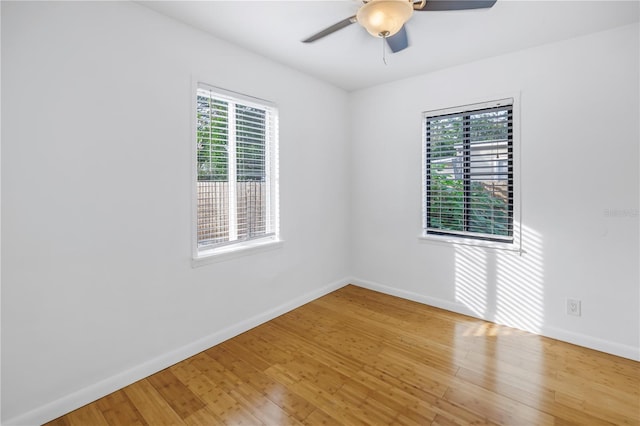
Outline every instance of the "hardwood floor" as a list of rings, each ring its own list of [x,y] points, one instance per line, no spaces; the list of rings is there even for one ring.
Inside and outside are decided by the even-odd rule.
[[[352,286],[347,286],[53,421],[48,425],[258,425],[317,425],[364,424],[451,425],[488,424],[523,425],[567,425],[640,424],[640,363],[587,349]]]

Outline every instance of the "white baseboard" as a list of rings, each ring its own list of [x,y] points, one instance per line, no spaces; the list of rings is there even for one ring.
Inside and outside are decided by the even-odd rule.
[[[542,326],[539,330],[535,331],[529,330],[525,330],[543,336],[618,356],[636,361],[640,361],[640,348],[621,344],[551,326]],[[479,316],[464,305],[459,303],[431,297],[409,291],[399,289],[374,282],[351,277],[351,284],[383,293],[461,314],[488,321],[493,321],[493,316],[484,318]],[[503,324],[515,328],[519,328],[515,324]]]
[[[18,425],[37,425],[45,423],[83,406],[190,357],[281,315],[349,284],[350,280],[346,278],[329,284],[246,320],[226,328],[196,341],[150,360],[142,364],[113,376],[23,414],[10,419],[3,423],[7,426]]]

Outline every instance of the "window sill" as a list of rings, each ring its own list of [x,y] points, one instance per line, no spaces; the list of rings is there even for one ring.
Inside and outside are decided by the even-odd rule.
[[[282,240],[278,240],[271,238],[266,239],[250,241],[212,249],[200,252],[197,256],[192,259],[192,267],[195,268],[209,264],[216,263],[262,252],[277,249],[282,247],[284,243]]]
[[[432,242],[449,245],[458,245],[469,246],[508,251],[519,253],[524,253],[520,246],[516,243],[501,242],[481,240],[477,240],[466,238],[459,238],[451,236],[431,235],[420,235],[418,238],[421,243],[430,243]]]

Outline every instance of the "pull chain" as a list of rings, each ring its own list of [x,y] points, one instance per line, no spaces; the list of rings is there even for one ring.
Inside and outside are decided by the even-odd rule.
[[[386,45],[386,39],[389,35],[389,32],[387,31],[383,31],[385,32],[381,32],[379,35],[382,40],[382,59],[384,64],[387,65],[386,54],[385,43]]]
[[[382,59],[385,66],[387,65],[386,56],[386,51],[385,47],[386,41],[384,37],[380,40],[382,40]]]

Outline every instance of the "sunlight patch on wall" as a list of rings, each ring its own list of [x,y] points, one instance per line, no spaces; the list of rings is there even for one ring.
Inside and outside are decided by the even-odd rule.
[[[506,252],[499,252],[497,256],[496,297],[496,322],[536,333],[540,331],[543,324],[544,315],[543,296],[543,252],[542,239],[540,234],[528,227],[521,226],[524,251],[521,255],[516,255]]]
[[[487,311],[487,257],[485,252],[481,249],[473,247],[457,246],[455,253],[455,300],[463,304],[478,316],[484,317]]]
[[[455,247],[455,300],[479,317],[501,324],[536,333],[540,332],[544,320],[543,257],[542,237],[539,233],[526,226],[522,226],[520,235],[516,237],[516,245],[525,248],[521,253],[470,246],[459,245]]]

